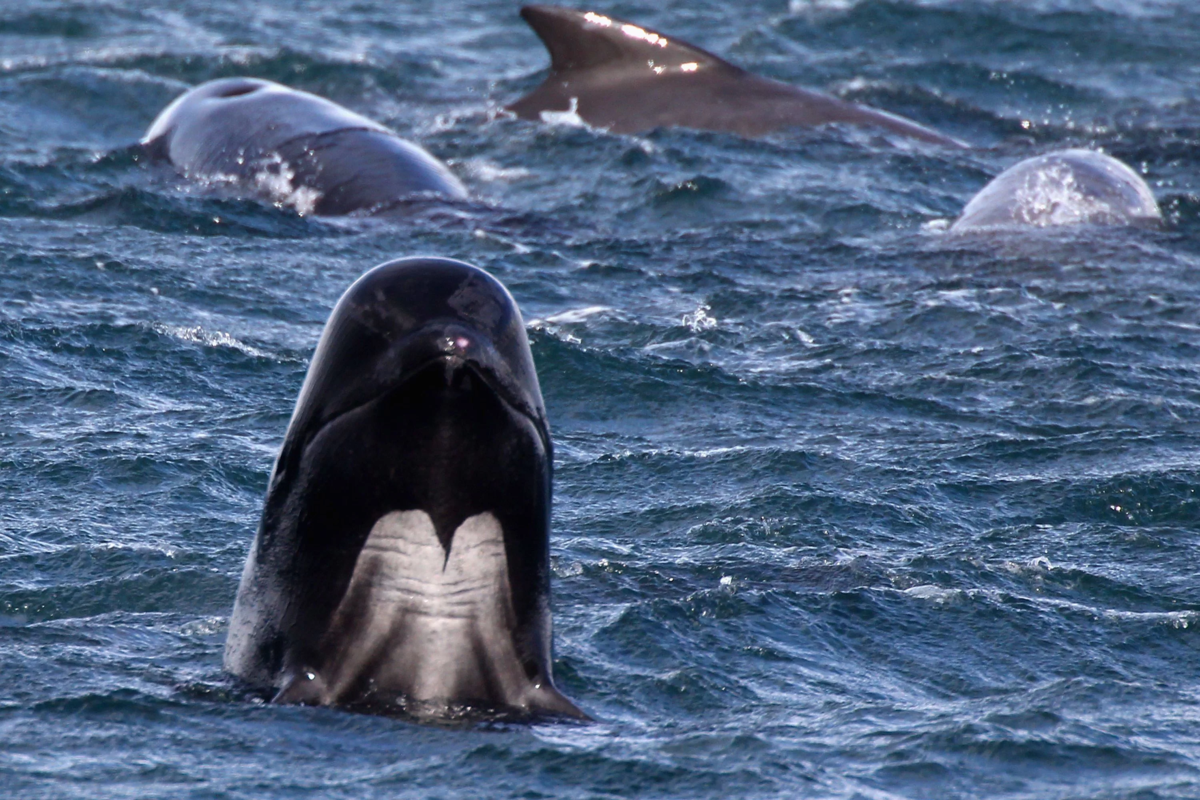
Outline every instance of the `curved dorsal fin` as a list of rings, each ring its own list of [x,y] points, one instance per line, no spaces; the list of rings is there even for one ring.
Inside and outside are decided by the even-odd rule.
[[[521,16],[542,40],[551,56],[551,72],[558,73],[625,64],[644,69],[650,67],[681,67],[685,65],[739,69],[712,54],[678,39],[670,39],[658,33],[624,21],[593,12],[549,6],[526,6],[521,9]]]

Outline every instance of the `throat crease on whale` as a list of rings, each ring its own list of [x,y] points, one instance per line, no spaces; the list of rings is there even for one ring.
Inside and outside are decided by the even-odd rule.
[[[545,44],[551,58],[550,75],[530,93],[506,107],[522,119],[539,120],[546,114],[574,112],[587,124],[616,133],[638,133],[661,127],[681,127],[755,136],[790,127],[840,123],[874,127],[927,142],[963,147],[964,143],[905,118],[749,73],[706,51],[682,41],[603,14],[548,6],[525,6],[520,14]]]
[[[333,215],[386,212],[404,198],[425,194],[454,199],[466,199],[466,189],[446,166],[420,146],[403,139],[388,128],[324,98],[265,80],[238,77],[209,81],[186,92],[161,112],[141,141],[150,156],[166,159],[187,178],[201,182],[229,186],[277,205],[293,207],[302,214]]]
[[[587,717],[556,688],[552,676],[549,545],[552,448],[542,399],[520,311],[504,287],[482,270],[450,259],[414,258],[389,262],[368,272],[347,290],[331,314],[314,356],[270,480],[260,527],[248,557],[234,606],[225,651],[226,669],[279,702],[334,706],[428,718],[483,715]]]

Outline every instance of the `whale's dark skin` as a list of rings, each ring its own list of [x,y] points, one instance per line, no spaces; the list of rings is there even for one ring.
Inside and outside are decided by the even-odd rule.
[[[338,215],[378,211],[404,197],[427,192],[455,199],[466,198],[466,189],[446,166],[420,147],[397,136],[386,127],[319,96],[260,79],[230,78],[203,83],[173,101],[156,119],[141,142],[149,153],[169,160],[183,175],[197,180],[230,181],[271,202],[291,204],[303,213]]]
[[[450,259],[416,258],[389,262],[368,272],[347,290],[333,311],[319,342],[271,477],[260,526],[241,580],[225,650],[225,668],[243,680],[273,694],[277,701],[439,717],[463,710],[521,716],[555,715],[586,718],[555,686],[552,678],[549,543],[552,447],[541,395],[521,315],[504,286],[481,270]]]
[[[688,43],[597,13],[547,6],[525,6],[520,14],[545,43],[551,58],[550,74],[541,85],[506,108],[522,119],[538,120],[544,112],[574,111],[587,124],[616,133],[638,133],[661,127],[681,127],[732,133],[752,137],[790,127],[840,123],[874,127],[927,142],[962,147],[963,143],[902,117],[754,75]]]

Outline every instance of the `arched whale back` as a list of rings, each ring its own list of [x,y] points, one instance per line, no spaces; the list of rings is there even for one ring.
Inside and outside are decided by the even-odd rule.
[[[1079,224],[1122,225],[1152,225],[1161,222],[1161,214],[1152,192],[1142,178],[1123,162],[1097,151],[1071,149],[1049,153],[1022,161],[1001,173],[973,197],[951,229],[954,233],[1010,227],[1042,227]]]
[[[225,668],[252,684],[275,692],[275,700],[438,715],[460,706],[488,711],[585,716],[554,687],[552,680],[549,547],[552,449],[543,404],[520,312],[503,286],[484,272],[459,261],[427,258],[392,261],[365,274],[338,301],[318,345],[270,480],[262,520],[243,573],[226,643]]]
[[[836,122],[877,127],[924,141],[961,146],[958,141],[899,116],[757,76],[689,43],[599,13],[547,6],[525,6],[520,13],[545,44],[551,58],[550,74],[540,86],[507,107],[521,118],[540,119],[543,112],[575,111],[588,124],[618,133],[634,133],[660,127],[685,127],[754,136],[793,126],[807,126]]]
[[[176,99],[159,115],[142,140],[149,150],[170,160],[179,170],[192,179],[233,181],[272,202],[294,205],[301,211],[322,214],[343,214],[361,210],[369,211],[414,193],[431,192],[457,198],[466,197],[465,186],[440,162],[422,148],[399,137],[384,126],[321,97],[264,80],[249,78],[231,78],[206,82]]]

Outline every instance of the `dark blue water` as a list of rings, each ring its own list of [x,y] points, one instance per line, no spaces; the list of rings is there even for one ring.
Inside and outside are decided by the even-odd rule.
[[[431,5],[362,0],[139,3],[2,0],[0,25],[0,795],[35,798],[1200,798],[1200,10],[1189,0],[798,0],[786,2],[622,2],[597,8],[691,40],[764,74],[905,114],[980,146],[957,153],[858,129],[803,130],[756,140],[674,129],[637,137],[503,119],[494,110],[540,82],[548,59],[509,1],[452,0]],[[252,704],[221,673],[221,650],[238,577],[306,363],[334,300],[366,268],[413,253],[455,256],[484,267],[510,286],[527,319],[557,448],[553,557],[558,682],[597,723],[446,729],[336,711]],[[422,207],[402,221],[318,220],[185,182],[125,151],[171,98],[203,80],[236,74],[265,77],[328,96],[425,144],[470,185],[477,207]],[[1066,146],[1100,147],[1144,173],[1170,222],[1163,230],[1069,229],[1000,237],[949,237],[943,226],[989,178],[1021,158]]]

